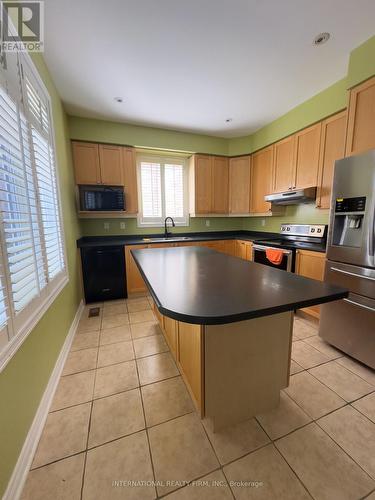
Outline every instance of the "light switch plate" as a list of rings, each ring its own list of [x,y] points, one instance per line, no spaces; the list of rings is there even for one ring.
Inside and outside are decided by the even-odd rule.
[[[126,227],[126,223],[124,222],[120,222],[120,229],[125,229]]]
[[[210,226],[210,220],[206,220],[205,223],[207,228],[208,227]]]
[[[104,225],[104,230],[109,230],[110,226],[110,223],[109,222],[105,222]]]

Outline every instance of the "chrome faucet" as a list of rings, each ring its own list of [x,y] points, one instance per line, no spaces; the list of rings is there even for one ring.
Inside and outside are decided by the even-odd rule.
[[[172,227],[175,227],[175,223],[172,217],[166,217],[164,222],[165,226],[165,230],[164,237],[167,239],[170,234],[167,229],[167,221],[170,220],[172,224]]]

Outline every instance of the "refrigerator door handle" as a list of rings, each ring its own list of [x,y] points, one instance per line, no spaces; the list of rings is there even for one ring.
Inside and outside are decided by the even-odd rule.
[[[372,218],[371,222],[369,226],[369,252],[370,256],[374,257],[374,250],[375,230],[375,205],[373,211],[372,216]]]
[[[352,300],[346,298],[342,300],[344,301],[351,304],[365,309],[370,311],[375,312],[375,309],[370,307],[356,302]]]
[[[369,280],[371,281],[375,281],[375,278],[362,275],[339,269],[335,267],[330,267],[330,270],[333,271],[348,275]],[[346,300],[345,298],[344,300]]]

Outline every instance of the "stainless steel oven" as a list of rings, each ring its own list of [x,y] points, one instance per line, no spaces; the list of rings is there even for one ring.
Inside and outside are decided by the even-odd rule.
[[[259,263],[290,272],[294,271],[293,270],[293,266],[294,254],[293,250],[276,247],[254,244],[253,247],[253,261]],[[269,248],[277,248],[283,252],[283,257],[281,262],[278,266],[269,261],[266,255],[266,250]]]

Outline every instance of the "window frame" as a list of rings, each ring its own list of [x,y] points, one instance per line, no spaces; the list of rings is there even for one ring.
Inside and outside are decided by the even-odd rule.
[[[189,226],[189,196],[188,173],[188,158],[184,156],[160,155],[142,153],[137,155],[136,159],[137,171],[138,201],[139,210],[137,217],[137,227],[141,228],[154,227],[164,227],[164,221],[166,216],[165,209],[165,177],[164,170],[165,164],[171,164],[182,165],[183,169],[183,217],[173,217],[176,226],[183,227]],[[161,169],[160,175],[161,181],[161,200],[162,214],[160,218],[145,218],[143,215],[142,188],[141,177],[141,162],[151,162],[160,163]]]
[[[69,282],[69,272],[67,255],[63,212],[61,198],[61,188],[59,164],[56,152],[56,142],[52,102],[50,95],[31,58],[28,53],[17,53],[17,64],[21,76],[20,89],[12,88],[8,90],[8,94],[17,101],[26,119],[29,128],[33,123],[26,105],[27,100],[26,93],[26,74],[33,78],[38,86],[48,107],[49,129],[48,143],[52,151],[56,183],[57,208],[60,225],[60,233],[63,262],[63,269],[49,281],[48,276],[48,268],[46,268],[47,283],[36,297],[31,300],[18,314],[14,312],[7,255],[4,237],[4,228],[1,217],[0,229],[1,241],[1,247],[0,258],[5,277],[6,301],[9,310],[7,323],[0,327],[0,335],[8,335],[8,340],[2,347],[0,341],[0,373],[11,359],[61,292]],[[35,162],[33,162],[33,174],[35,179]],[[38,212],[38,220],[43,228],[40,216]],[[21,99],[17,98],[17,94],[21,96]],[[45,267],[47,262],[43,260]],[[38,200],[38,211],[40,206]],[[31,136],[31,127],[29,132]]]

